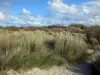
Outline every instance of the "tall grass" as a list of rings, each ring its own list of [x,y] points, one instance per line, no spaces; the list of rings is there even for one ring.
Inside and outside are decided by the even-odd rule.
[[[66,59],[69,62],[76,62],[76,60],[82,56],[85,56],[82,54],[86,53],[87,46],[83,39],[81,37],[77,36],[73,36],[72,34],[68,32],[64,32],[58,33],[59,32],[53,33],[55,32],[51,33],[54,35],[51,35],[47,33],[44,31],[37,31],[31,32],[33,31],[26,31],[22,30],[20,31],[16,31],[10,32],[8,31],[0,33],[0,68],[1,70],[6,69],[12,69],[10,68],[16,69],[23,68],[23,69],[35,67],[49,67],[55,65],[61,66],[59,65],[64,64],[64,60],[62,59]]]
[[[55,39],[56,42],[55,47],[55,51],[60,55],[66,59],[67,59],[68,62],[72,63],[76,61],[76,60],[80,60],[79,59],[82,55],[83,57],[86,52],[87,46],[87,45],[82,38],[83,37],[75,36],[74,36],[70,33],[66,33],[65,35],[61,34],[57,35]]]

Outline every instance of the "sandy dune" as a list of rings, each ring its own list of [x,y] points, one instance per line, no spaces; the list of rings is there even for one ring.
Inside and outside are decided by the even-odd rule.
[[[9,75],[82,75],[82,74],[78,72],[76,73],[71,71],[67,69],[65,69],[67,68],[63,66],[61,67],[54,66],[51,68],[46,70],[42,70],[38,68],[34,68],[30,70],[24,71],[16,72],[12,70],[11,70],[6,73]]]

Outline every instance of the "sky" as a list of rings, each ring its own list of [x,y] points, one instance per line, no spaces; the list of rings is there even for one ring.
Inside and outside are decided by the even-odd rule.
[[[100,0],[0,0],[0,26],[42,26],[51,25],[60,24],[64,25],[77,24],[94,25],[100,25]]]

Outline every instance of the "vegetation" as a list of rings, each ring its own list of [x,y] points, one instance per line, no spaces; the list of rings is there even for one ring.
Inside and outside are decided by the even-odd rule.
[[[17,70],[21,68],[24,69],[36,67],[42,68],[46,68],[50,67],[54,65],[60,66],[66,63],[72,64],[74,63],[86,61],[88,59],[89,55],[87,51],[88,48],[95,49],[95,50],[100,49],[100,38],[99,34],[100,28],[99,26],[93,26],[91,27],[78,24],[69,26],[54,26],[56,25],[45,27],[12,27],[14,26],[8,27],[1,27],[0,30],[0,70],[13,69]]]

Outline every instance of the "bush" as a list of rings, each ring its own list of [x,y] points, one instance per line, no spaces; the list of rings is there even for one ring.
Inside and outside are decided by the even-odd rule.
[[[19,29],[19,27],[13,26],[7,26],[9,27],[4,27],[4,29],[14,31],[18,31]]]
[[[87,29],[85,31],[86,36],[87,40],[88,43],[93,45],[94,44],[94,40],[91,38],[94,38],[96,42],[97,41],[99,42],[95,44],[99,44],[98,43],[100,44],[100,33],[99,35],[100,31],[100,26],[90,26],[92,27],[87,27]]]
[[[94,64],[95,68],[99,71],[100,71],[100,55],[96,60]]]
[[[68,27],[67,31],[71,32],[72,33],[84,33],[84,31],[80,28],[72,27]]]
[[[86,29],[87,27],[85,25],[81,24],[72,24],[68,26],[78,28],[82,29]]]

